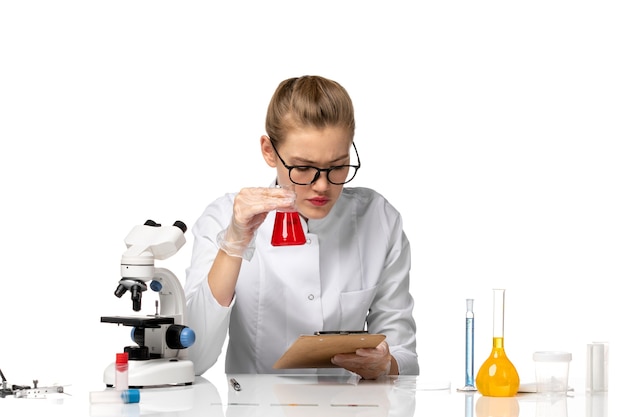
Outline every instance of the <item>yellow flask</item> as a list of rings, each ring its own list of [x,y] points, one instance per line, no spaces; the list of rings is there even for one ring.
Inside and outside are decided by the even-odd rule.
[[[476,377],[476,387],[481,394],[485,396],[500,397],[510,397],[515,396],[519,388],[519,376],[515,367],[506,355],[504,348],[504,325],[504,289],[493,289],[494,300],[493,325],[493,345],[492,350],[489,356],[482,365],[479,370]]]

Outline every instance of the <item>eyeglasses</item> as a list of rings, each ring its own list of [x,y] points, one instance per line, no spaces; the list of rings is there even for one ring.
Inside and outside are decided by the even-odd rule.
[[[290,180],[295,184],[300,185],[308,185],[312,184],[318,180],[322,172],[325,172],[328,180],[331,184],[340,185],[350,182],[355,176],[358,170],[361,166],[360,160],[357,149],[353,141],[352,143],[357,157],[358,165],[341,165],[328,168],[319,168],[312,166],[296,166],[287,165],[278,152],[273,140],[269,138],[273,148],[284,167],[288,170]]]

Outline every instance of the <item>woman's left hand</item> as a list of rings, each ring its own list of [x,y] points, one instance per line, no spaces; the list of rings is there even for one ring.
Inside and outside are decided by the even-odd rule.
[[[376,348],[364,348],[358,349],[355,353],[343,354],[337,354],[330,360],[333,364],[341,367],[358,374],[364,379],[376,379],[382,376],[390,374],[392,362],[393,359],[389,351],[389,347],[386,341],[382,341]]]

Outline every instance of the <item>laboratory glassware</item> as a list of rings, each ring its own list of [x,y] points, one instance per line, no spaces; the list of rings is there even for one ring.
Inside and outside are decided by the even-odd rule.
[[[116,390],[128,390],[129,386],[128,379],[128,366],[129,355],[128,352],[116,353],[115,372],[115,386]]]
[[[94,404],[99,403],[115,403],[130,404],[139,403],[140,399],[140,389],[134,389],[114,390],[106,389],[108,390],[90,392],[90,403]]]
[[[492,350],[489,356],[481,366],[476,377],[476,386],[479,392],[485,396],[498,397],[512,397],[518,392],[520,382],[518,372],[513,364],[506,355],[504,347],[504,321],[505,289],[493,289],[493,345]]]
[[[591,393],[598,392],[604,392],[608,391],[608,352],[609,346],[607,342],[593,342],[587,345],[587,357],[586,380],[586,391]]]
[[[271,242],[272,246],[280,246],[301,245],[306,243],[306,239],[301,222],[299,214],[294,205],[291,209],[285,210],[277,210],[276,214]],[[294,191],[294,185],[280,185],[280,188],[286,188]]]
[[[465,385],[462,391],[475,391],[476,389],[474,379],[474,324],[473,299],[466,299],[465,342]]]

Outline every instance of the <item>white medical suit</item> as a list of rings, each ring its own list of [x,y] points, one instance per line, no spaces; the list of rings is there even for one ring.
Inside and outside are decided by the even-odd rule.
[[[275,362],[300,335],[321,331],[366,329],[371,333],[385,333],[391,354],[397,359],[400,374],[419,374],[416,350],[416,326],[412,315],[413,299],[409,292],[410,246],[404,233],[401,216],[389,202],[373,190],[362,188],[344,188],[341,196],[325,219],[302,221],[307,239],[305,245],[273,247],[270,243],[276,211],[271,211],[257,231],[254,253],[250,261],[243,261],[233,300],[229,306],[222,306],[215,300],[208,286],[207,276],[218,249],[215,236],[231,222],[234,194],[227,194],[209,205],[193,227],[194,243],[191,264],[187,271],[185,290],[187,301],[186,324],[196,332],[196,343],[189,348],[189,357],[193,361],[196,374],[201,375],[216,362],[228,333],[229,340],[225,364],[227,373],[261,373],[316,372],[312,370],[278,370],[271,368]]]

